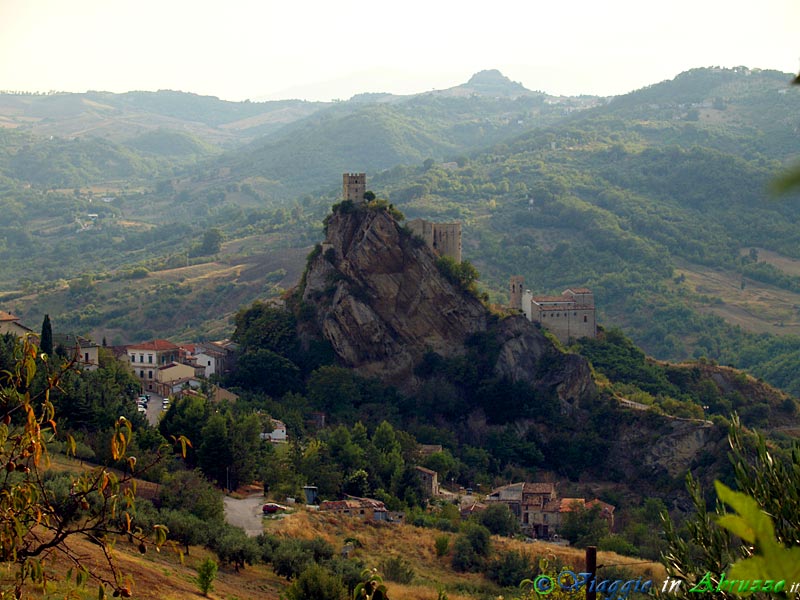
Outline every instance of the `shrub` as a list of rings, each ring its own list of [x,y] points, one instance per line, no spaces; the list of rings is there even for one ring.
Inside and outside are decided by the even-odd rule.
[[[217,564],[212,558],[207,558],[198,568],[196,580],[198,587],[205,597],[207,596],[209,591],[213,590],[213,581],[215,580],[218,568]]]
[[[408,562],[402,557],[397,556],[387,558],[380,562],[380,566],[385,578],[391,581],[403,584],[409,584],[414,578],[415,574],[414,570]]]
[[[638,548],[633,544],[621,536],[615,534],[611,534],[601,538],[598,543],[598,548],[602,550],[615,552],[618,554],[630,556],[640,556],[641,554]]]
[[[477,572],[482,569],[484,562],[482,557],[476,553],[474,548],[467,538],[461,536],[456,539],[453,550],[452,563],[453,569],[460,572]]]
[[[444,535],[435,537],[435,551],[437,556],[441,557],[447,554],[449,550],[450,546],[450,536]]]
[[[512,551],[502,553],[499,557],[489,562],[487,566],[486,573],[487,577],[502,586],[517,586],[522,580],[530,575],[532,567],[528,556],[522,552]]]
[[[486,510],[479,514],[478,521],[484,526],[493,534],[505,536],[511,536],[519,531],[519,522],[508,506],[503,503],[496,503],[490,505]]]
[[[346,600],[347,594],[340,578],[317,564],[311,564],[299,576],[286,591],[286,600]]]

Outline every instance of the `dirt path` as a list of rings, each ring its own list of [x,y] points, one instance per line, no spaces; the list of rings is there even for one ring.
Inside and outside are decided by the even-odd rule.
[[[262,518],[263,518],[261,509],[264,502],[264,497],[260,494],[256,494],[240,499],[227,496],[224,497],[224,509],[226,522],[234,526],[242,528],[248,536],[254,537],[263,532]]]

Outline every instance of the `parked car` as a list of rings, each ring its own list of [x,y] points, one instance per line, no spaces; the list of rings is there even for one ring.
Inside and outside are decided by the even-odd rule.
[[[263,505],[262,510],[263,514],[273,514],[282,511],[287,510],[287,507],[274,503],[267,503]]]

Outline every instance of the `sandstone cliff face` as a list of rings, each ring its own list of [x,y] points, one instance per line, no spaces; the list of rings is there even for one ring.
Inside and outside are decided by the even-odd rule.
[[[365,376],[374,376],[410,391],[418,385],[412,371],[428,350],[449,357],[465,354],[464,342],[473,334],[492,329],[501,347],[494,369],[497,375],[529,382],[538,387],[544,386],[557,392],[564,406],[570,406],[594,388],[587,362],[581,357],[559,353],[537,327],[520,316],[497,322],[480,302],[441,275],[433,252],[402,229],[387,212],[361,211],[345,213],[339,211],[330,216],[322,252],[310,262],[302,299],[314,307],[319,331],[330,342],[341,362]]]

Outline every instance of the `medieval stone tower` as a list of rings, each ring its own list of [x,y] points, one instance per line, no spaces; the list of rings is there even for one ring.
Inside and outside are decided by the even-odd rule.
[[[510,308],[515,310],[522,311],[522,297],[524,289],[524,278],[521,276],[512,276],[510,279]]]
[[[450,223],[436,223],[418,218],[408,222],[408,227],[413,233],[424,240],[427,246],[442,256],[447,256],[459,263],[462,261],[462,231],[460,222]]]
[[[363,202],[366,189],[366,173],[343,173],[343,199],[355,202]]]

